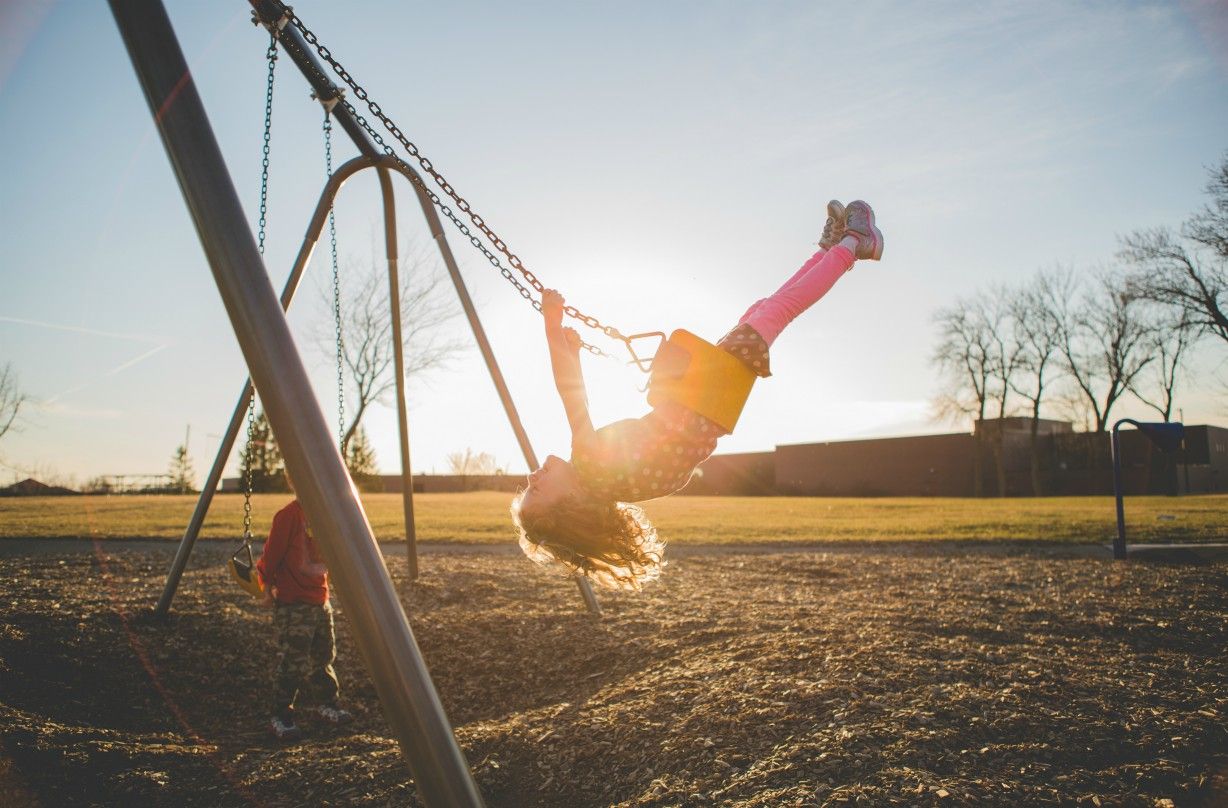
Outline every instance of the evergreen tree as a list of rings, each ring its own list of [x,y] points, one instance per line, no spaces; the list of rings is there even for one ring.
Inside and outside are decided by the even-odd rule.
[[[365,429],[360,426],[348,443],[345,461],[350,474],[356,485],[362,490],[371,490],[380,488],[376,456]]]
[[[180,445],[174,450],[169,469],[170,482],[169,487],[172,492],[182,494],[195,493],[194,482],[195,474],[192,462],[186,445]]]
[[[252,490],[255,493],[283,492],[288,490],[283,475],[284,461],[272,430],[265,414],[262,409],[257,415],[251,431],[250,439],[241,451],[239,468],[240,478],[240,491],[245,489],[247,464],[250,454],[251,462]]]

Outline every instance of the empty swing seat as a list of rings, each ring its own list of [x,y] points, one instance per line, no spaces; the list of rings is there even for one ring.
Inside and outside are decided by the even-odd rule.
[[[655,407],[666,402],[677,403],[709,419],[728,432],[733,432],[757,376],[744,363],[725,350],[687,331],[680,329],[674,331],[658,351],[653,361],[648,388],[648,403]]]
[[[262,596],[264,589],[263,581],[254,561],[250,543],[246,542],[233,554],[228,563],[228,567],[233,578],[243,590],[255,597]],[[246,558],[241,557],[246,550]]]

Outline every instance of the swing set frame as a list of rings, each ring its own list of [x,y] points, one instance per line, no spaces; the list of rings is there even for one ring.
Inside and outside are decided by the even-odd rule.
[[[344,104],[336,104],[343,91],[325,77],[325,73],[295,27],[283,24],[285,12],[280,3],[252,0],[254,20],[277,32],[275,39],[311,84],[312,96],[323,104],[361,153],[340,166],[328,179],[311,219],[279,301],[283,312],[288,309],[344,183],[362,170],[375,169],[379,182],[383,206],[385,253],[388,270],[402,490],[409,581],[419,577],[401,329],[399,265],[394,193],[391,172],[397,172],[410,182],[445,265],[528,468],[534,470],[540,465],[458,266],[436,208],[424,190],[423,178],[408,164],[380,151]],[[250,377],[245,383],[169,572],[154,615],[166,617],[254,394]],[[574,578],[588,612],[601,617],[601,607],[587,579],[579,575]]]
[[[233,417],[228,442],[232,445],[253,390],[258,390],[332,577],[361,655],[424,804],[431,806],[483,806],[483,800],[455,737],[340,452],[313,391],[284,314],[309,259],[332,202],[345,180],[362,169],[376,168],[385,202],[386,246],[393,292],[394,322],[399,322],[396,268],[395,218],[390,169],[413,179],[394,159],[380,155],[342,108],[336,116],[361,153],[330,177],[281,298],[277,297],[162,0],[108,0],[111,9],[200,240],[250,374]],[[419,181],[413,183],[530,467],[536,467],[536,461],[430,202]],[[224,450],[215,466],[179,552],[160,605],[166,611],[220,476]],[[287,29],[279,40],[323,99],[337,98],[337,91],[312,64],[295,31]],[[279,18],[262,15],[263,8],[286,13],[280,3],[250,0],[261,22],[276,25]],[[599,609],[586,580],[576,579],[591,609]],[[403,474],[408,474],[407,443],[402,429]],[[407,511],[407,533],[412,536],[412,512]],[[407,503],[412,503],[412,485],[406,484]],[[403,397],[398,410],[405,425]]]
[[[254,393],[257,389],[347,614],[355,640],[424,803],[430,806],[482,806],[482,800],[439,699],[338,446],[332,438],[284,317],[343,183],[359,171],[375,168],[383,195],[386,257],[389,270],[408,564],[412,581],[417,570],[403,369],[395,205],[390,172],[397,171],[412,184],[530,470],[539,466],[446,238],[439,214],[445,214],[537,311],[544,286],[392,122],[281,0],[249,0],[254,18],[272,33],[271,60],[278,43],[308,80],[315,97],[347,133],[361,154],[330,174],[280,299],[274,295],[265,265],[161,0],[108,0],[232,324],[250,374],[173,563],[155,613],[166,615]],[[718,348],[683,332],[675,332],[661,367],[635,353],[632,341],[650,336],[665,342],[661,332],[628,336],[569,305],[564,313],[626,345],[637,368],[653,374],[649,394],[680,401],[702,413],[726,414],[732,429],[754,376],[744,369],[734,374],[705,356],[731,360]],[[324,73],[312,47],[418,162],[453,203],[510,263],[506,266],[343,97],[343,91]],[[600,608],[585,577],[574,578],[591,613],[600,615]],[[725,387],[741,373],[740,395],[712,394],[712,386]],[[581,344],[593,354],[606,355],[593,345]]]

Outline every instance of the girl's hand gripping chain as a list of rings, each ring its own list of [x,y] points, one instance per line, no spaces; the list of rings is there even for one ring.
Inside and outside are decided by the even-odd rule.
[[[565,302],[563,296],[557,291],[553,289],[547,289],[543,291],[542,304],[542,311],[545,318],[546,330],[550,332],[562,328],[562,323]]]
[[[579,354],[582,344],[582,339],[575,329],[562,326],[565,303],[564,297],[554,289],[548,289],[543,292],[542,307],[548,336],[552,341],[561,336],[562,340],[561,345],[565,347],[569,353]]]
[[[555,290],[549,288],[543,292],[542,305],[547,340],[555,383],[563,404],[573,436],[573,441],[587,438],[593,431],[579,357],[581,339],[576,331],[562,326],[565,302],[563,296]]]

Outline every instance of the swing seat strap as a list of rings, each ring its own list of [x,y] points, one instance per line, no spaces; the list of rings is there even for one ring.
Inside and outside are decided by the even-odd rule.
[[[680,329],[673,332],[654,357],[648,388],[648,403],[654,407],[666,402],[677,403],[709,419],[729,432],[733,432],[757,376],[744,363],[719,346],[714,345],[687,331]]]

